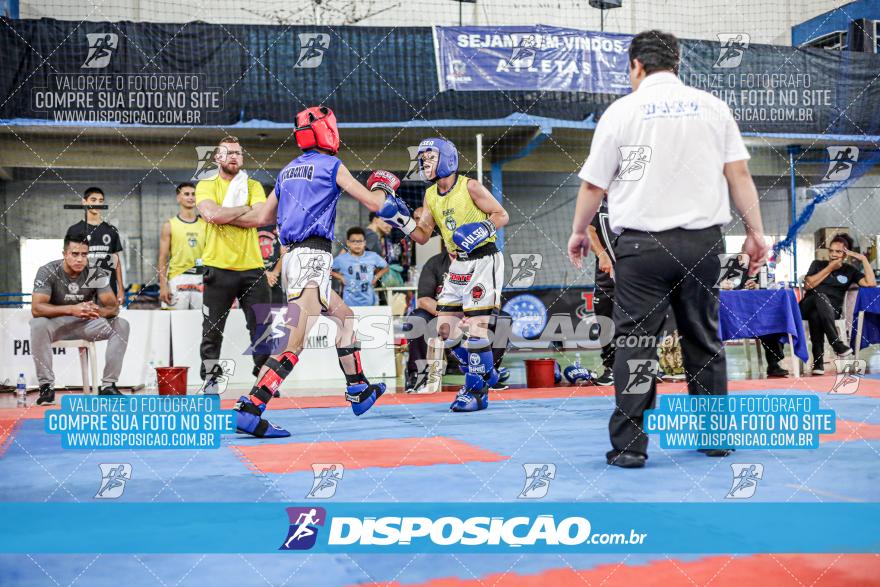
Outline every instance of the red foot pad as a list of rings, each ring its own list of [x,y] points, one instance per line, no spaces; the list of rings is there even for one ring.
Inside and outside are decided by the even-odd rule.
[[[260,473],[292,473],[302,471],[312,471],[312,463],[343,463],[347,469],[358,469],[370,467],[396,468],[402,466],[428,466],[440,464],[459,464],[469,462],[500,462],[509,457],[461,441],[443,437],[421,438],[417,437],[337,442],[300,443],[253,445],[233,445],[245,464]]]

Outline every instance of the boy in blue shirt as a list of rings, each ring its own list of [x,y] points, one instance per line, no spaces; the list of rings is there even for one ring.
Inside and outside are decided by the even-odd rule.
[[[343,284],[343,301],[350,306],[370,306],[377,304],[377,296],[374,288],[383,275],[388,272],[388,263],[380,256],[374,252],[365,250],[366,239],[364,230],[358,226],[348,229],[346,236],[346,251],[335,258],[332,265],[332,276]]]

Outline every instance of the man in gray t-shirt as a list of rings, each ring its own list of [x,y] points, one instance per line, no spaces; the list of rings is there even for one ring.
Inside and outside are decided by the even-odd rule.
[[[88,241],[85,234],[68,234],[64,240],[63,259],[45,264],[37,272],[32,293],[31,348],[40,387],[38,405],[54,403],[54,374],[52,370],[52,343],[59,340],[108,340],[105,365],[100,395],[122,395],[116,387],[128,341],[129,325],[127,321],[117,316],[119,308],[116,296],[110,286],[110,275],[106,270],[88,265]]]

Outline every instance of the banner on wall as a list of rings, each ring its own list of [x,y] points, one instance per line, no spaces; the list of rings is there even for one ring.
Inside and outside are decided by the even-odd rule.
[[[631,35],[591,32],[567,28],[540,25],[534,26],[476,27],[433,27],[438,71],[438,80],[441,90],[473,91],[516,90],[563,91],[608,94],[627,94],[630,90],[627,62],[627,53]]]
[[[169,23],[122,22],[118,23],[23,19],[0,26],[0,52],[8,66],[0,69],[0,121],[6,124],[223,126],[256,121],[290,124],[290,102],[319,103],[332,96],[331,106],[350,123],[396,123],[412,118],[412,104],[423,104],[423,119],[498,119],[517,114],[580,122],[598,117],[617,98],[630,92],[627,63],[630,35],[543,26],[493,27],[328,27],[297,25],[216,25],[194,22],[183,28]],[[743,132],[873,135],[880,132],[880,117],[876,116],[880,87],[876,82],[880,55],[752,43],[748,33],[725,33],[708,40],[681,40],[680,78],[688,85],[711,92],[729,105]],[[369,92],[336,92],[345,85],[370,88]],[[253,66],[256,54],[273,68]],[[375,84],[375,71],[380,71],[383,83]],[[363,56],[368,54],[371,67],[363,67]]]

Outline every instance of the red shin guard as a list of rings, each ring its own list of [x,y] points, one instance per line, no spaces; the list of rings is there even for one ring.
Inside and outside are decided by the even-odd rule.
[[[283,381],[290,373],[298,361],[298,357],[293,352],[285,351],[276,358],[271,356],[264,365],[268,368],[252,389],[250,393],[250,399],[256,405],[267,404]]]

